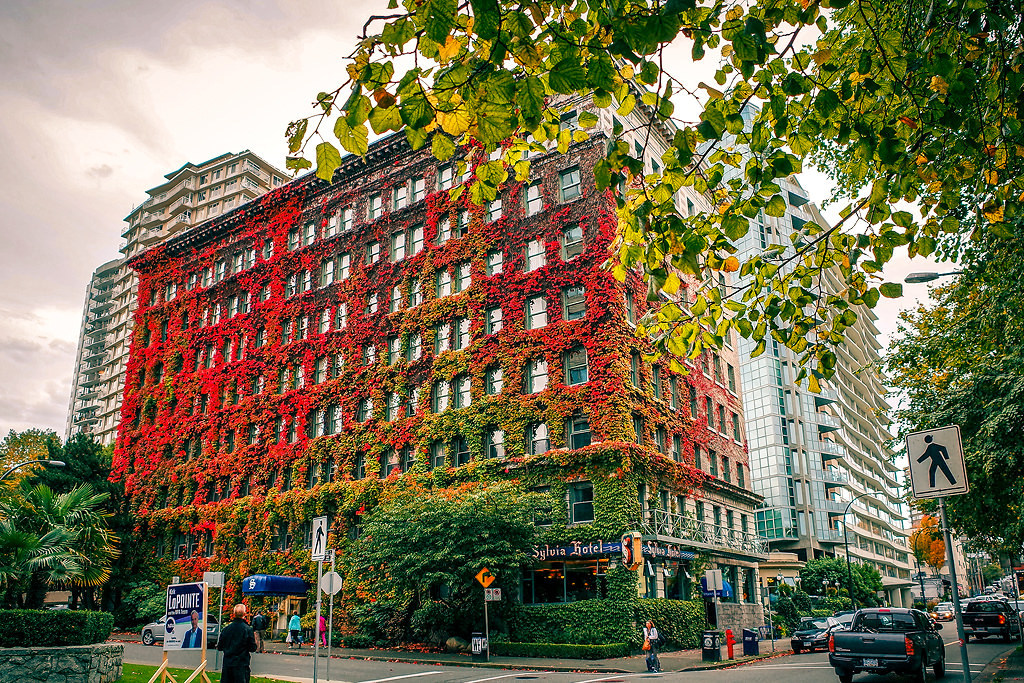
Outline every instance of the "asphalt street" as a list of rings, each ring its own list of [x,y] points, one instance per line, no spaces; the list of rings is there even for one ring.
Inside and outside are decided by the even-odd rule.
[[[728,669],[712,671],[616,674],[606,673],[571,673],[414,664],[410,663],[370,661],[358,659],[333,659],[330,664],[330,683],[478,683],[528,681],[549,681],[555,683],[610,683],[652,680],[693,683],[704,681],[728,681],[732,683],[762,683],[766,681],[784,681],[788,683],[806,683],[838,680],[827,660],[827,653],[817,652],[807,654],[783,656]],[[297,681],[312,681],[313,659],[308,656],[262,654],[253,656],[252,674]],[[970,643],[968,651],[972,675],[976,675],[996,657],[1013,649],[1017,644],[989,643]],[[161,648],[125,643],[125,661],[129,662],[156,665],[163,661]],[[946,642],[947,680],[957,683],[962,682],[962,668],[958,643],[954,640]],[[198,663],[197,653],[170,653],[171,666],[194,666]],[[854,679],[858,683],[894,682],[907,679],[860,674]],[[326,683],[326,658],[321,658],[318,679],[320,683]],[[210,652],[211,666],[215,659]]]

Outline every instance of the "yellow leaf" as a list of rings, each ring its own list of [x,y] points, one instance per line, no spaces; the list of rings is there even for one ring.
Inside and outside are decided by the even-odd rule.
[[[626,63],[619,71],[623,79],[627,80],[631,80],[634,76],[634,70],[632,66]]]
[[[452,60],[459,52],[462,46],[454,36],[449,35],[445,43],[438,48],[438,53],[439,61],[443,64]]]
[[[727,12],[726,16],[726,20],[730,21],[738,19],[743,16],[744,11],[741,6],[738,5],[733,7]]]
[[[934,75],[931,80],[930,87],[933,91],[943,94],[947,94],[949,86],[948,85],[944,78],[938,75]]]
[[[726,272],[736,272],[739,268],[739,262],[737,257],[733,256],[729,256],[724,263],[723,270]]]
[[[471,117],[464,105],[460,103],[457,108],[450,112],[446,112],[438,111],[437,117],[442,130],[450,135],[455,136],[461,135],[469,129],[471,122]]]
[[[983,214],[989,221],[994,223],[1003,222],[1004,219],[1003,206],[991,206],[983,209]]]
[[[674,272],[670,272],[667,277],[662,289],[670,295],[676,294],[681,284],[678,277]]]
[[[814,53],[811,57],[814,62],[819,66],[829,59],[831,57],[832,51],[829,49],[824,49]]]
[[[985,181],[989,184],[994,185],[998,184],[998,174],[996,170],[992,169],[985,169],[984,173]]]

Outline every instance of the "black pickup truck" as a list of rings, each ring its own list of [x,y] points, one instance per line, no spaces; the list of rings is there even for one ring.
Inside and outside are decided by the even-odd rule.
[[[922,683],[927,680],[927,669],[931,667],[937,679],[945,676],[945,654],[943,641],[937,632],[942,625],[931,622],[926,614],[918,610],[899,608],[871,608],[858,611],[849,630],[832,632],[829,643],[829,664],[834,667],[841,683],[851,683],[855,673],[862,672],[882,674],[893,672],[909,674]]]
[[[1020,636],[1020,615],[1009,603],[999,600],[971,601],[962,612],[965,636],[968,641],[972,637],[979,640],[988,637],[1001,637],[1004,642],[1009,642]]]

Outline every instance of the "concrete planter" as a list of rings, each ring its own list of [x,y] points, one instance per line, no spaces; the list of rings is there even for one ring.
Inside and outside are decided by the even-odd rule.
[[[48,647],[26,647],[0,648],[0,683],[114,683],[119,680],[122,674],[124,644],[102,643],[91,645]]]

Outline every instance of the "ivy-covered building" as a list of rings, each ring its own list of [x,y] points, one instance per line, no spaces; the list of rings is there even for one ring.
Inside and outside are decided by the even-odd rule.
[[[308,175],[155,247],[132,260],[139,277],[138,306],[115,462],[141,526],[153,541],[155,552],[185,577],[210,568],[225,569],[234,585],[248,573],[315,575],[308,553],[310,518],[323,513],[331,516],[331,543],[343,553],[363,513],[385,488],[411,476],[445,485],[462,481],[515,480],[550,497],[550,510],[536,519],[546,542],[534,550],[536,565],[524,568],[518,601],[538,605],[608,597],[608,575],[623,576],[636,596],[701,600],[698,578],[706,568],[721,567],[732,590],[723,599],[721,626],[761,623],[756,563],[768,553],[756,529],[742,413],[738,362],[734,348],[693,361],[688,375],[646,355],[650,349],[633,328],[646,309],[646,285],[632,272],[622,284],[604,266],[616,229],[614,195],[595,190],[592,170],[615,123],[603,110],[589,139],[572,145],[568,154],[535,154],[528,182],[507,181],[495,201],[475,206],[468,192],[453,192],[479,164],[501,158],[475,149],[461,150],[463,164],[439,161],[395,135],[375,142],[365,158],[347,158],[330,184]],[[637,573],[622,569],[620,536],[635,529],[643,534],[645,562]],[[703,201],[696,196],[679,200],[698,211]]]

